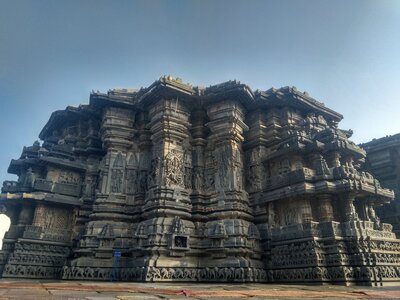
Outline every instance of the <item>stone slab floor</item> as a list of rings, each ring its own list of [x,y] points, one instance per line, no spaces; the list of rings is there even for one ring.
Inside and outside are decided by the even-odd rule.
[[[112,300],[116,299],[123,300],[146,299],[242,299],[250,298],[255,299],[378,299],[400,299],[400,285],[387,287],[350,287],[330,285],[319,286],[303,285],[254,284],[231,284],[169,283],[132,283],[110,282],[66,281],[22,280],[11,280],[1,279],[0,284],[0,299],[56,299],[75,300],[79,299],[94,300]]]

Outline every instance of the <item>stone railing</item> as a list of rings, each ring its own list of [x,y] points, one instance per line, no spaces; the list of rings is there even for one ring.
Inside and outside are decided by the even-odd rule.
[[[318,237],[322,238],[327,237],[359,237],[381,239],[395,239],[395,233],[393,233],[391,224],[381,223],[380,228],[378,229],[374,228],[374,223],[370,221],[365,221],[357,220],[343,223],[333,221],[320,223],[316,222],[309,222],[290,225],[282,227],[272,228],[270,232],[272,241],[275,242],[298,239],[309,237]]]
[[[60,183],[55,183],[53,188],[52,192],[60,194],[68,195],[77,197],[78,196],[80,195],[81,187],[81,185],[79,184]]]
[[[45,240],[63,243],[69,243],[71,239],[72,231],[63,229],[46,229],[43,233],[43,238],[41,239]]]
[[[18,191],[20,187],[19,183],[16,181],[4,181],[3,183],[2,192],[5,193],[10,192],[8,193],[13,193],[18,192]]]
[[[46,228],[48,229],[43,229],[41,226],[29,225],[24,228],[26,229],[25,230],[23,236],[24,238],[33,239],[44,240],[63,243],[67,243],[70,242],[70,238],[72,233],[73,232],[68,230],[62,229],[57,229],[51,228],[53,229]]]
[[[53,186],[53,182],[45,179],[37,178],[35,181],[34,185],[34,189],[37,190],[48,192],[51,192]]]
[[[308,168],[300,168],[302,169],[295,170],[282,174],[270,177],[266,179],[265,183],[264,188],[268,190],[275,189],[284,186],[295,184],[300,182],[314,180],[316,176],[315,175],[315,170]]]
[[[35,190],[43,191],[47,192],[51,192],[59,194],[67,195],[76,197],[80,195],[81,189],[81,185],[79,184],[57,183],[44,179],[39,178],[35,180],[34,187]]]
[[[276,228],[272,228],[271,233],[272,237],[272,241],[278,241],[303,238],[314,236],[320,236],[320,230],[318,226],[320,224],[317,222],[308,222],[306,223],[289,225],[284,227]]]
[[[23,234],[24,228],[25,227],[14,225],[10,225],[10,226],[9,230],[5,233],[4,238],[5,239],[15,239],[19,238]]]
[[[42,228],[41,226],[27,225],[25,228],[25,230],[23,236],[24,238],[33,239],[39,239],[41,238]]]

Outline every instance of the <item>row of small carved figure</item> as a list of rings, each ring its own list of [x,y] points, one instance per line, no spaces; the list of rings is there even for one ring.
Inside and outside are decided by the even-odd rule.
[[[15,250],[23,253],[24,252],[40,252],[38,253],[48,252],[68,256],[70,253],[70,247],[52,245],[44,244],[24,243],[15,243]]]
[[[381,241],[379,242],[371,242],[371,249],[385,250],[388,251],[400,251],[400,243],[398,242]]]
[[[298,260],[306,259],[316,257],[318,257],[322,255],[322,253],[318,252],[317,253],[318,249],[314,249],[316,250],[298,251],[294,251],[290,253],[282,253],[274,251],[274,253],[272,254],[275,260],[277,259]]]
[[[160,268],[150,267],[147,272],[146,277],[147,280],[177,279],[193,280],[216,281],[267,281],[267,273],[264,269],[250,268],[217,267],[211,268],[208,267],[200,269],[194,268]]]
[[[340,250],[344,251],[347,253],[360,253],[360,251],[378,250],[391,251],[400,251],[400,243],[397,242],[381,241],[360,240],[358,241],[340,242],[336,244],[330,245],[325,246],[329,246],[326,250],[324,245],[315,241],[309,241],[304,243],[294,244],[287,244],[280,246],[273,247],[270,254],[277,255],[292,255],[295,253],[301,253],[305,251],[312,251],[317,248],[322,249],[328,253],[330,252],[333,254]]]
[[[349,265],[368,265],[372,263],[371,255],[367,254],[357,253],[352,254],[344,253],[337,253],[335,254],[331,254],[325,255],[324,260],[320,263],[322,263],[328,266],[340,264]]]
[[[366,281],[373,280],[374,272],[378,279],[389,278],[400,278],[400,267],[390,266],[366,267],[352,267],[344,266],[342,267],[331,267],[327,268],[323,267],[313,267],[297,269],[289,269],[273,270],[273,280],[276,281],[314,281],[327,280],[332,281],[355,280],[359,280]]]
[[[287,256],[279,256],[273,258],[272,263],[273,267],[283,267],[290,266],[309,265],[314,265],[318,262],[315,256],[311,256],[307,258],[295,258]]]
[[[311,252],[307,253],[299,252],[301,253],[294,253],[291,255],[274,255],[272,261],[273,267],[285,267],[289,266],[310,265],[315,265],[317,261],[319,264],[330,265],[336,265],[341,263],[345,264],[354,265],[360,265],[370,264],[375,261],[378,263],[400,263],[400,255],[391,253],[355,253],[351,254],[347,253],[341,253],[327,254]]]
[[[10,277],[33,278],[48,278],[54,279],[60,277],[61,267],[51,267],[32,265],[15,265],[7,264],[4,269],[3,273],[3,277]]]
[[[276,246],[272,248],[271,253],[272,254],[278,254],[285,255],[283,254],[291,255],[294,253],[306,253],[314,251],[314,249],[320,248],[321,247],[319,243],[315,241],[307,241],[307,242],[296,244],[290,243],[292,244],[285,244],[281,246]]]
[[[63,266],[65,262],[66,258],[66,257],[63,256],[47,255],[31,254],[19,253],[12,253],[8,259],[8,263],[13,264],[36,264],[40,265],[59,266]]]
[[[61,268],[40,266],[24,265],[12,265],[6,264],[3,274],[4,277],[45,278],[59,278],[62,273],[62,279],[74,279],[103,280],[116,279],[125,281],[130,280],[146,280],[151,281],[174,280],[203,281],[255,281],[262,282],[267,281],[271,282],[276,281],[318,281],[325,280],[336,281],[353,280],[368,281],[373,280],[374,272],[378,280],[400,277],[400,267],[389,266],[367,267],[334,267],[328,268],[320,267],[295,269],[271,270],[267,271],[263,269],[251,268],[205,268],[201,269],[189,268],[167,268],[143,267],[116,269],[106,268],[74,267],[64,267],[61,274]]]
[[[216,267],[212,268],[166,268],[146,267],[124,268],[119,269],[101,268],[79,267],[63,267],[63,279],[88,279],[107,280],[113,278],[117,278],[124,281],[131,280],[144,280],[151,281],[174,280],[199,281],[267,281],[267,274],[266,270],[257,268],[236,268],[230,267],[220,268]]]
[[[400,262],[400,255],[389,253],[391,254],[385,253],[375,253],[374,255],[377,263],[394,263],[399,264]]]
[[[394,238],[394,233],[385,231],[377,230],[366,230],[366,235],[370,236],[370,237],[387,238]]]

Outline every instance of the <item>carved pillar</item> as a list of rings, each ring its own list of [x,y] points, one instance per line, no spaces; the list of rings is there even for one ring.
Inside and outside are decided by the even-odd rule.
[[[343,209],[344,221],[350,221],[358,219],[358,216],[356,212],[355,205],[354,207],[355,196],[351,194],[348,194],[344,196],[342,200]]]
[[[315,153],[311,155],[311,156],[313,167],[315,171],[317,176],[321,176],[330,175],[330,171],[326,162],[326,161],[322,155],[318,153]]]
[[[331,201],[331,196],[328,194],[317,195],[317,202],[316,204],[317,208],[316,210],[317,214],[316,219],[320,222],[326,222],[333,221],[333,209]]]
[[[246,116],[246,120],[249,127],[249,130],[245,132],[246,137],[246,141],[243,146],[246,153],[246,189],[250,194],[261,192],[263,182],[265,175],[262,159],[266,152],[268,136],[265,129],[266,125],[266,119],[265,112],[261,111],[255,111]]]
[[[32,206],[28,204],[24,204],[21,209],[18,219],[18,226],[22,226],[29,225],[32,223],[34,209],[33,206]]]
[[[192,126],[190,131],[192,136],[192,144],[193,150],[192,163],[193,167],[192,184],[192,189],[197,193],[203,193],[205,189],[205,148],[207,143],[206,139],[205,139],[209,131],[207,127],[204,125],[206,121],[206,113],[203,109],[199,108],[192,112],[191,119]]]
[[[207,107],[207,113],[210,120],[206,125],[210,130],[207,146],[207,174],[212,176],[213,185],[208,185],[210,196],[209,210],[213,212],[208,218],[207,226],[208,232],[208,251],[212,258],[221,259],[221,266],[229,266],[236,265],[252,267],[260,266],[261,250],[259,244],[259,236],[255,237],[252,229],[254,225],[247,193],[244,187],[243,156],[242,144],[244,139],[243,134],[248,128],[244,121],[244,108],[238,103],[234,101],[220,101],[209,103]],[[213,259],[206,263],[210,267],[216,263]],[[238,252],[237,248],[245,248],[249,251]]]
[[[42,204],[38,204],[35,209],[33,221],[33,225],[37,226],[44,227],[44,223],[46,219],[46,215],[45,213],[46,209],[46,205]]]
[[[193,264],[194,260],[184,258],[186,252],[190,251],[191,239],[191,231],[194,227],[191,217],[192,208],[190,196],[192,189],[192,160],[191,137],[189,130],[191,125],[189,119],[190,113],[183,100],[177,98],[169,100],[163,99],[151,104],[148,111],[149,121],[148,126],[151,132],[152,152],[150,172],[147,183],[148,191],[142,208],[145,213],[146,217],[138,226],[136,232],[137,239],[141,246],[141,253],[147,252],[151,259],[146,258],[150,267],[158,268],[167,266],[170,262],[169,256],[181,256],[181,264]]]
[[[295,203],[298,205],[300,214],[301,221],[302,223],[311,221],[313,220],[311,204],[310,205],[310,200],[307,198],[302,198],[304,199],[300,199]]]
[[[13,225],[17,225],[19,216],[19,211],[18,207],[13,205],[14,206],[9,205],[11,206],[7,206],[7,209],[5,213],[10,219],[10,226]]]
[[[99,167],[100,171],[100,183],[99,190],[96,194],[96,198],[93,207],[93,211],[89,216],[90,221],[86,225],[86,232],[92,232],[85,235],[85,240],[82,244],[89,248],[98,247],[99,241],[103,238],[101,233],[107,228],[114,233],[112,243],[114,247],[124,251],[130,247],[130,242],[131,234],[129,230],[131,217],[129,213],[131,204],[127,202],[125,182],[126,176],[127,154],[133,146],[133,143],[135,114],[133,110],[114,107],[108,107],[103,110],[102,124],[100,130],[101,139],[106,153]],[[107,259],[112,257],[112,249],[105,249],[97,248],[92,251],[98,259]],[[105,260],[103,263],[105,267],[111,267],[112,262]]]
[[[103,121],[101,129],[101,136],[104,147],[107,152],[102,165],[102,184],[100,192],[102,194],[120,194],[124,193],[124,180],[125,176],[124,172],[126,155],[127,149],[132,146],[133,127],[134,119],[134,113],[130,110],[112,107],[110,107],[105,110],[103,117]]]
[[[332,152],[329,156],[329,166],[332,167],[339,167],[341,165],[340,158],[341,160],[341,156],[340,153],[335,151],[336,152]]]
[[[207,125],[211,131],[209,138],[210,143],[214,144],[213,157],[216,170],[214,179],[215,185],[215,189],[219,203],[223,205],[225,201],[244,200],[245,196],[243,182],[243,154],[242,152],[243,132],[248,129],[247,125],[243,122],[244,114],[242,107],[238,103],[232,102],[222,102],[209,106],[207,110],[210,121]],[[236,195],[230,199],[227,194]]]
[[[149,109],[149,116],[151,120],[149,125],[152,133],[151,138],[153,145],[153,151],[151,177],[150,183],[154,190],[157,194],[157,189],[164,188],[173,189],[175,193],[174,197],[176,201],[180,200],[188,202],[188,181],[188,177],[191,178],[191,161],[189,112],[180,100],[177,99],[173,100],[160,100]]]

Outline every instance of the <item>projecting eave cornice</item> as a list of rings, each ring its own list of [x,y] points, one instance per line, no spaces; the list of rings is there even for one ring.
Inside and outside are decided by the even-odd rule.
[[[196,87],[192,87],[191,85],[183,83],[180,79],[173,79],[170,75],[162,77],[147,88],[142,89],[137,93],[138,101],[138,106],[144,106],[148,105],[153,102],[165,98],[178,98],[182,100],[186,99],[190,99],[200,95],[201,91]]]
[[[53,131],[58,128],[67,123],[73,122],[81,118],[87,119],[93,116],[95,112],[91,108],[89,105],[80,105],[79,107],[75,107],[69,106],[65,109],[56,111],[52,113],[48,121],[40,133],[39,136],[40,139],[43,140],[47,137],[52,135]]]
[[[342,120],[343,116],[335,111],[326,107],[323,103],[318,101],[311,97],[307,93],[299,92],[296,88],[292,87],[282,87],[284,88],[276,89],[272,88],[266,91],[257,91],[256,94],[255,99],[258,105],[263,106],[288,106],[297,107],[300,109],[310,111],[310,112],[315,110],[328,119],[332,119],[338,122]]]
[[[110,90],[107,94],[105,93],[93,92],[90,94],[90,98],[89,102],[91,107],[96,108],[102,108],[108,106],[118,107],[125,108],[133,108],[136,102],[137,102],[137,98],[136,97],[132,95],[132,97],[125,97],[117,95],[116,95],[111,91]]]
[[[255,102],[254,98],[254,94],[250,87],[245,84],[243,84],[238,81],[234,80],[235,81],[228,81],[223,83],[208,87],[204,90],[203,95],[204,100],[208,101],[235,100],[241,103],[245,108],[249,108]]]
[[[393,135],[384,137],[377,139],[373,139],[372,141],[358,145],[370,153],[384,149],[394,148],[396,147],[400,147],[400,133]]]
[[[38,159],[36,158],[29,158],[23,159],[22,158],[15,160],[16,159],[12,159],[8,168],[7,172],[10,174],[14,174],[19,176],[21,173],[21,169],[26,169],[33,166],[37,165],[38,161]]]

